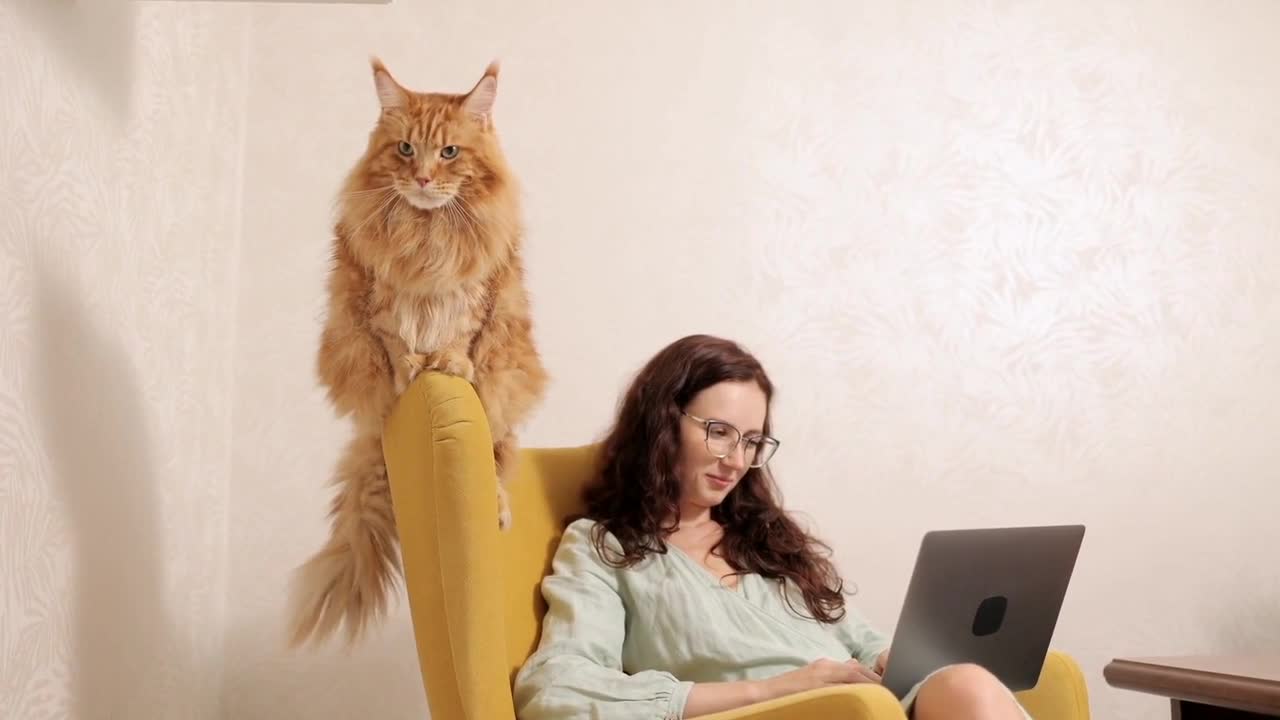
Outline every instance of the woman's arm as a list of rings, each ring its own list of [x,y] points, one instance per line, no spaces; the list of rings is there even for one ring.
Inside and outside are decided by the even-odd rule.
[[[835,631],[850,653],[856,660],[869,668],[874,668],[877,673],[882,673],[887,659],[891,638],[873,627],[859,610],[850,604],[846,604],[844,618],[835,625]]]
[[[740,707],[826,686],[868,682],[878,683],[881,676],[854,660],[843,662],[827,659],[819,659],[802,668],[759,681],[745,681],[695,684],[689,694],[685,709],[684,717],[688,719]]]
[[[695,683],[689,693],[684,712],[684,718],[688,719],[733,709],[770,699],[767,689],[758,681],[735,681],[737,682]]]
[[[517,673],[513,690],[517,718],[521,720],[569,720],[588,717],[597,720],[662,720],[681,717],[693,682],[682,682],[667,672],[647,671],[630,674],[623,671],[621,657],[626,625],[626,612],[619,586],[617,570],[602,563],[589,537],[590,522],[578,521],[565,530],[553,561],[552,571],[542,582],[542,592],[547,604],[538,648]]]

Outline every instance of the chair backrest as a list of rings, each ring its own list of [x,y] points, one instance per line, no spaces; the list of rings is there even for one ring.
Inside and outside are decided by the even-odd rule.
[[[579,447],[525,449],[521,454],[518,477],[509,488],[514,521],[511,529],[501,535],[507,658],[511,679],[537,646],[541,621],[546,609],[540,590],[541,579],[547,574],[568,518],[582,511],[581,491],[594,472],[599,446],[594,444]]]
[[[385,423],[382,439],[421,674],[432,717],[441,720],[515,720],[510,687],[516,671],[536,647],[543,614],[540,587],[568,518],[580,511],[582,489],[592,473],[597,447],[526,449],[520,453],[519,473],[510,486],[514,524],[509,532],[500,532],[496,524],[492,441],[482,405],[472,385],[463,378],[424,371],[402,395]]]

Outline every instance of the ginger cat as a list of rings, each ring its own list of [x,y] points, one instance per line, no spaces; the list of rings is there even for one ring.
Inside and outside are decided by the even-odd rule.
[[[349,645],[357,641],[368,622],[386,613],[389,591],[401,569],[389,489],[381,449],[381,426],[398,396],[419,372],[430,368],[472,381],[489,420],[498,472],[495,520],[505,530],[513,518],[504,487],[515,469],[518,443],[515,429],[541,400],[548,379],[535,345],[521,257],[522,232],[517,185],[501,151],[492,117],[499,70],[494,62],[467,94],[421,93],[404,89],[376,57],[370,61],[381,111],[364,154],[347,177],[340,199],[328,285],[329,305],[317,359],[318,373],[338,414],[353,418],[354,434],[339,463],[334,481],[339,488],[330,508],[331,536],[326,545],[298,570],[293,585],[290,647],[324,639],[345,621]]]

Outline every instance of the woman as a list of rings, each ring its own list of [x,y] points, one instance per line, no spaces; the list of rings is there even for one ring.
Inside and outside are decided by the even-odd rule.
[[[568,525],[541,589],[548,605],[539,646],[518,673],[513,691],[520,720],[595,718],[666,720],[697,717],[803,691],[843,683],[878,682],[889,653],[889,641],[845,603],[842,583],[822,544],[808,535],[779,507],[766,466],[780,443],[772,437],[768,412],[774,387],[758,361],[735,343],[700,334],[675,341],[646,364],[625,395],[615,424],[603,444],[600,475],[586,494],[587,516]],[[930,676],[902,702],[916,720],[961,719],[1020,720],[1026,716],[1006,687],[981,668],[966,665],[947,668]]]

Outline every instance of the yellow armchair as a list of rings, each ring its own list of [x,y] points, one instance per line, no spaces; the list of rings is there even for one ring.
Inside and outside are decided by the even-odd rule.
[[[407,591],[423,683],[433,720],[515,720],[511,688],[516,671],[536,647],[544,604],[539,590],[568,515],[581,510],[580,491],[593,469],[596,446],[522,450],[519,476],[510,488],[515,521],[511,532],[498,531],[491,438],[481,404],[471,385],[460,378],[423,372],[405,392],[385,424],[383,447],[400,538]],[[857,685],[818,690],[706,717],[705,720],[906,720],[897,700],[881,686]],[[1057,651],[1050,653],[1037,687],[1018,695],[1035,720],[1089,720],[1086,686],[1079,668],[1070,657]]]

